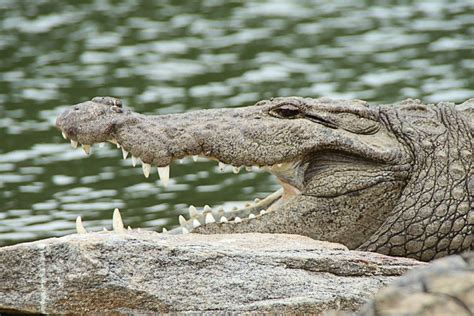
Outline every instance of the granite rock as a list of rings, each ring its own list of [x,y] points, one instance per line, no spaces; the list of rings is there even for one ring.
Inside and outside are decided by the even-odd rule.
[[[26,312],[51,314],[105,312],[117,314],[157,312],[241,312],[245,311],[307,313],[319,314],[329,310],[357,311],[363,304],[372,298],[375,292],[408,270],[425,264],[411,259],[390,257],[380,254],[348,250],[344,245],[319,241],[296,235],[251,233],[247,234],[203,235],[195,234],[169,235],[146,231],[121,234],[107,232],[70,235],[0,248],[0,312]]]

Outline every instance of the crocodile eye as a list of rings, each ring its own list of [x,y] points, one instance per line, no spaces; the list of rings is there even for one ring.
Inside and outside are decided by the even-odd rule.
[[[281,118],[293,118],[297,117],[300,113],[300,111],[298,107],[292,104],[283,104],[278,107],[271,110],[270,110],[269,114],[276,117]]]

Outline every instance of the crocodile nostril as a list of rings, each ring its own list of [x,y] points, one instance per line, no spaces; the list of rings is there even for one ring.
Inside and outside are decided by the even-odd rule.
[[[78,106],[74,106],[73,110],[74,109],[76,111],[80,110],[79,109],[79,107]]]
[[[113,105],[111,108],[114,112],[119,113],[123,113],[123,112],[122,108],[116,105]]]
[[[95,103],[100,103],[100,104],[116,106],[121,108],[122,107],[122,103],[120,99],[112,97],[94,97],[91,101]]]

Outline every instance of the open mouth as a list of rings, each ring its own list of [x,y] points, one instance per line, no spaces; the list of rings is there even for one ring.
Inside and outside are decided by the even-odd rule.
[[[256,199],[251,202],[247,202],[243,208],[234,208],[231,210],[225,210],[222,208],[215,210],[206,205],[202,211],[198,211],[193,205],[189,206],[189,218],[185,218],[182,214],[178,218],[181,229],[174,232],[188,232],[202,225],[218,222],[224,223],[231,222],[238,223],[247,220],[252,220],[260,217],[272,212],[280,207],[289,200],[301,193],[301,189],[303,185],[304,171],[308,165],[299,161],[277,163],[270,166],[247,165],[245,166],[231,166],[233,173],[238,174],[242,168],[248,171],[263,170],[275,175],[282,187],[269,195],[263,199]],[[156,166],[161,183],[165,188],[168,187],[170,176],[170,165],[162,167],[152,165],[143,161],[147,158],[130,154],[130,149],[120,143],[115,139],[107,140],[121,150],[123,159],[132,159],[132,166],[141,165],[144,176],[148,178]],[[69,139],[73,148],[81,146],[86,155],[90,155],[92,151],[92,144],[81,144],[59,127],[62,133],[63,139]],[[197,161],[199,157],[217,161],[218,165],[218,169],[222,172],[229,166],[216,158],[202,154],[191,156],[193,161]],[[170,161],[180,160],[187,157],[181,157]],[[99,147],[103,147],[104,143],[99,143]],[[164,227],[163,231],[168,231]]]

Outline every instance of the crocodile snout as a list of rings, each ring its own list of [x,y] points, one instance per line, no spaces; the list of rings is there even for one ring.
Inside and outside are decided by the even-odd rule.
[[[73,109],[68,109],[64,111],[57,117],[56,122],[56,127],[64,133],[66,132],[65,129],[65,123],[67,119],[71,114],[71,112],[75,111],[74,107]]]
[[[124,119],[130,111],[123,109],[121,100],[113,97],[96,97],[89,101],[84,102],[72,106],[64,111],[57,117],[56,126],[62,133],[64,138],[70,139],[73,147],[77,147],[78,143],[85,145],[91,145],[94,143],[108,141],[114,138],[112,134],[115,129],[116,124]]]

